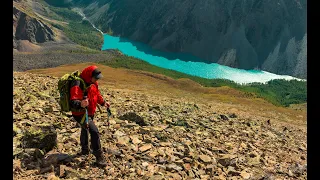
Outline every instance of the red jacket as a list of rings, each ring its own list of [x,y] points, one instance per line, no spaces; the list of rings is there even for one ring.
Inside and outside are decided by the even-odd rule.
[[[92,72],[98,67],[96,66],[90,66],[86,68],[85,68],[79,76],[83,79],[87,86],[87,96],[89,103],[88,108],[87,106],[88,114],[89,116],[93,116],[95,112],[97,104],[104,105],[105,102],[98,89],[98,85],[97,82],[93,83],[91,81],[92,76]],[[83,100],[84,93],[80,87],[80,82],[77,82],[72,85],[71,84],[70,95],[70,100],[79,100],[79,101]],[[86,112],[72,112],[73,115],[82,115]]]

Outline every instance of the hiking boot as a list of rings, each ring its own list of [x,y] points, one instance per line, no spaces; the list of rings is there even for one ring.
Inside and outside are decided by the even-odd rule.
[[[102,153],[97,153],[99,154],[95,155],[96,159],[96,164],[100,166],[107,166],[107,162],[105,157],[103,153],[101,152]]]
[[[89,150],[87,149],[81,149],[83,150],[79,153],[77,154],[80,155],[89,155]]]

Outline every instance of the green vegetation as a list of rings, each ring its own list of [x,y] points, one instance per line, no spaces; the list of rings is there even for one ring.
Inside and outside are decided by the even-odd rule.
[[[115,68],[125,68],[129,69],[146,71],[165,75],[175,79],[184,78],[188,78],[206,87],[219,87],[226,86],[234,88],[240,90],[249,94],[254,93],[258,97],[263,98],[277,106],[283,106],[287,107],[291,104],[295,104],[304,103],[307,101],[307,87],[305,81],[291,80],[290,81],[281,79],[272,80],[265,84],[261,83],[252,83],[244,85],[238,84],[233,81],[224,79],[209,79],[198,77],[167,69],[155,66],[143,61],[136,58],[124,55],[119,55],[114,58],[107,61],[101,63]]]
[[[60,20],[67,21],[79,22],[82,21],[82,16],[68,8],[55,7],[51,6],[50,5],[50,10],[54,12],[57,16],[58,15]]]
[[[78,12],[73,11],[69,8],[61,7],[49,6],[50,11],[48,11],[47,15],[51,18],[59,21],[63,21],[69,23],[66,25],[62,25],[54,23],[51,23],[53,26],[63,31],[69,39],[78,44],[92,49],[99,50],[100,50],[103,43],[103,38],[102,34],[92,27],[92,25],[86,20],[82,20],[82,16],[77,13]]]
[[[67,0],[44,0],[45,2],[52,6],[64,7],[68,7],[72,4],[71,3],[66,1]]]
[[[74,42],[83,46],[85,46],[94,49],[100,50],[103,43],[103,38],[102,34],[97,31],[93,28],[88,21],[82,21],[81,23],[75,22],[69,22],[69,26],[63,29],[67,36],[69,38]]]
[[[69,39],[78,44],[95,50],[100,50],[102,46],[103,42],[103,38],[102,34],[97,31],[91,26],[89,22],[84,20],[85,21],[77,22],[69,22],[69,24],[64,26],[57,24],[53,24],[53,26],[63,31]]]
[[[237,86],[237,89],[239,89],[246,92],[252,92],[258,95],[258,97],[261,97],[271,102],[276,105],[280,105],[288,107],[291,104],[295,104],[306,103],[307,101],[307,87],[306,82],[302,81],[294,80],[290,80],[290,81],[282,79],[276,79],[274,80],[268,81],[267,84],[257,83],[253,83],[246,85]]]

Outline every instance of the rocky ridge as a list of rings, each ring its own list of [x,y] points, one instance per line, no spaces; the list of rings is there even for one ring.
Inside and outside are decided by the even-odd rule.
[[[50,41],[54,41],[55,34],[53,30],[45,23],[40,20],[30,16],[24,12],[18,9],[17,7],[13,6],[13,48],[16,49],[20,50],[22,48],[19,48],[21,43],[21,41],[26,40],[32,43],[32,44],[36,44]]]
[[[73,119],[61,114],[57,102],[58,94],[56,90],[58,78],[50,76],[27,73],[14,72],[13,110],[14,114],[13,125],[13,169],[14,179],[175,179],[306,179],[306,147],[306,134],[305,129],[288,125],[280,127],[274,119],[268,120],[244,117],[240,113],[223,113],[211,105],[137,92],[131,92],[121,89],[110,89],[101,85],[100,90],[104,97],[109,97],[112,107],[113,116],[110,120],[110,126],[108,126],[106,113],[101,114],[97,112],[96,123],[100,131],[103,149],[106,154],[109,164],[105,169],[94,166],[95,157],[91,156],[79,156],[75,155],[80,151],[80,129]],[[57,141],[51,141],[56,135]],[[30,146],[30,140],[34,143]],[[47,143],[45,147],[41,145]]]

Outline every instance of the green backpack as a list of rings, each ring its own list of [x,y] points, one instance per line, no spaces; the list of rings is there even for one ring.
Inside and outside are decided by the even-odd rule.
[[[73,110],[70,106],[70,85],[73,80],[79,80],[81,83],[80,87],[83,87],[82,90],[84,90],[87,88],[85,83],[81,77],[80,79],[80,73],[79,71],[75,71],[70,74],[69,73],[64,75],[59,79],[58,84],[58,89],[60,96],[59,103],[61,110],[61,112],[77,111],[79,110]]]

